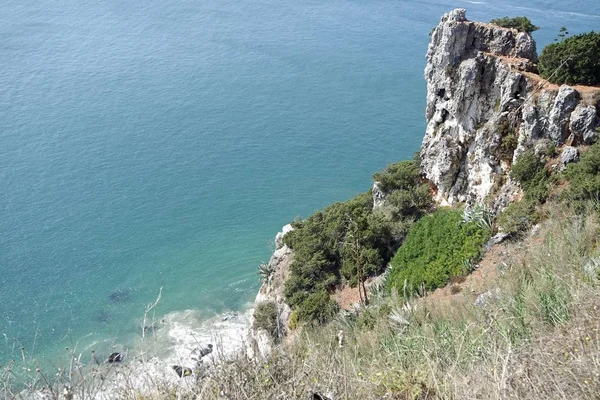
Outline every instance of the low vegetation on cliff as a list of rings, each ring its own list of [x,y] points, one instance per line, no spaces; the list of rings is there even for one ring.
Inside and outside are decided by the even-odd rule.
[[[472,267],[479,259],[482,248],[489,236],[489,227],[475,221],[463,222],[463,214],[460,210],[450,209],[439,209],[434,213],[424,217],[411,227],[404,242],[391,261],[391,272],[388,283],[402,294],[422,294],[445,285],[451,278],[465,275],[471,271]]]
[[[597,202],[600,201],[600,144],[595,144],[588,149],[581,157],[580,162],[568,165],[565,176],[569,183],[568,188],[564,194],[569,203],[579,211],[584,211],[590,199]]]
[[[557,43],[550,44],[544,48],[539,58],[538,68],[541,76],[556,84],[563,84],[600,85],[600,34],[593,31],[588,33],[572,36],[562,40]]]
[[[527,17],[523,16],[516,17],[505,17],[494,19],[490,21],[491,24],[496,25],[502,27],[515,29],[521,32],[525,32],[530,33],[539,29],[539,27],[534,25]]]
[[[595,144],[583,154],[579,163],[569,165],[565,172],[546,167],[553,160],[526,152],[517,160],[512,178],[524,189],[525,198],[514,203],[526,215],[536,212],[537,229],[529,233],[533,219],[513,240],[490,247],[471,275],[452,280],[448,287],[439,290],[451,276],[463,274],[466,261],[478,258],[489,233],[499,225],[484,208],[475,210],[441,209],[420,219],[409,228],[405,240],[391,261],[392,269],[386,284],[400,290],[382,291],[376,286],[370,289],[371,303],[358,314],[340,314],[325,326],[305,326],[297,331],[293,343],[276,351],[263,363],[240,361],[228,366],[224,381],[213,380],[213,391],[221,390],[235,398],[301,398],[311,393],[326,393],[333,398],[394,399],[498,398],[519,399],[596,398],[600,388],[600,367],[596,359],[600,348],[600,268],[598,238],[600,234],[598,207],[600,160],[600,145]],[[528,191],[538,191],[543,185],[545,196],[527,195]],[[426,282],[417,290],[410,290],[410,282]],[[434,280],[428,276],[438,271]]]
[[[361,285],[364,294],[364,281],[369,277],[382,273],[394,253],[400,244],[410,224],[424,213],[432,204],[428,185],[420,183],[420,172],[417,160],[412,160],[390,165],[382,172],[375,174],[374,179],[380,183],[382,189],[388,196],[385,207],[374,210],[372,192],[363,193],[348,201],[334,204],[314,214],[303,221],[294,223],[295,230],[285,235],[284,242],[294,250],[294,260],[291,266],[291,274],[286,282],[285,293],[287,302],[296,312],[301,321],[327,322],[337,310],[336,304],[330,298],[329,294],[345,282],[351,286]]]

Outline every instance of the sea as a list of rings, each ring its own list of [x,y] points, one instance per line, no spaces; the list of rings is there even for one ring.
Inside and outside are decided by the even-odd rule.
[[[72,350],[103,355],[131,349],[151,322],[168,326],[187,338],[168,335],[170,342],[208,337],[206,329],[237,329],[240,333],[260,284],[256,268],[272,255],[274,235],[289,221],[307,216],[333,202],[346,200],[370,188],[372,174],[390,163],[410,158],[420,145],[424,131],[425,82],[423,76],[429,34],[444,13],[458,7],[466,8],[468,19],[487,21],[495,17],[525,15],[541,28],[534,33],[539,49],[554,40],[563,25],[573,34],[600,28],[600,4],[595,0],[420,1],[416,0],[60,0],[4,0],[0,12],[0,366],[27,358],[55,363]]]

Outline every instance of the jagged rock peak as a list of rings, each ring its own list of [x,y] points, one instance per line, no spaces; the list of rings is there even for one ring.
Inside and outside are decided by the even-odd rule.
[[[443,16],[439,24],[433,32],[427,56],[429,61],[439,62],[443,61],[445,65],[455,65],[465,58],[469,57],[478,52],[490,53],[499,56],[505,56],[516,57],[532,61],[537,60],[536,45],[532,37],[527,33],[480,22],[474,22],[466,20],[466,9],[456,9]]]
[[[495,210],[503,208],[518,189],[512,185],[508,173],[510,166],[523,151],[543,148],[540,142],[562,144],[590,143],[596,140],[596,128],[600,123],[598,116],[599,104],[584,104],[584,97],[574,87],[550,85],[533,73],[537,57],[535,42],[529,34],[484,23],[467,21],[465,9],[456,9],[444,15],[432,34],[427,53],[425,76],[427,83],[426,130],[420,155],[422,172],[437,189],[437,201],[451,203],[456,201],[481,202],[493,194]]]

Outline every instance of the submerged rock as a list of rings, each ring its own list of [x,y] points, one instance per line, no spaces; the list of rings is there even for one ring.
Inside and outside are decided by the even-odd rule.
[[[126,302],[131,300],[132,299],[132,295],[130,290],[128,289],[116,289],[111,293],[109,297],[111,301],[111,302],[116,303]]]
[[[208,344],[208,346],[206,347],[194,350],[194,352],[196,352],[198,353],[200,358],[201,358],[213,352],[213,346],[212,344]]]
[[[122,354],[118,352],[113,352],[113,353],[109,355],[107,362],[110,363],[122,362],[124,358],[123,354]]]
[[[103,324],[107,324],[112,320],[112,316],[108,311],[104,310],[99,310],[95,316],[95,320],[100,323]]]

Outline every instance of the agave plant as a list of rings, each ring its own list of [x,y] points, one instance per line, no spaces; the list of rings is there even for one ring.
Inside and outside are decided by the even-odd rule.
[[[410,325],[409,316],[414,312],[414,308],[408,302],[403,304],[402,308],[396,307],[393,308],[388,317],[391,326],[395,331],[400,332],[404,331],[405,328]]]
[[[274,272],[274,267],[269,263],[263,263],[258,266],[258,271],[257,271],[263,283],[268,283],[269,279]]]
[[[479,227],[491,229],[494,218],[494,214],[490,208],[484,204],[479,203],[473,206],[467,205],[463,212],[463,222],[472,222],[476,223]]]
[[[466,273],[470,273],[474,271],[474,270],[478,268],[478,264],[474,263],[472,259],[467,259],[463,261],[463,271]]]
[[[391,269],[389,265],[384,272],[375,279],[369,288],[370,296],[373,298],[379,298],[385,296],[386,292],[385,288],[386,288]]]
[[[584,272],[592,279],[596,279],[600,278],[600,258],[597,256],[593,256],[589,258],[589,260],[584,264],[583,268]]]

